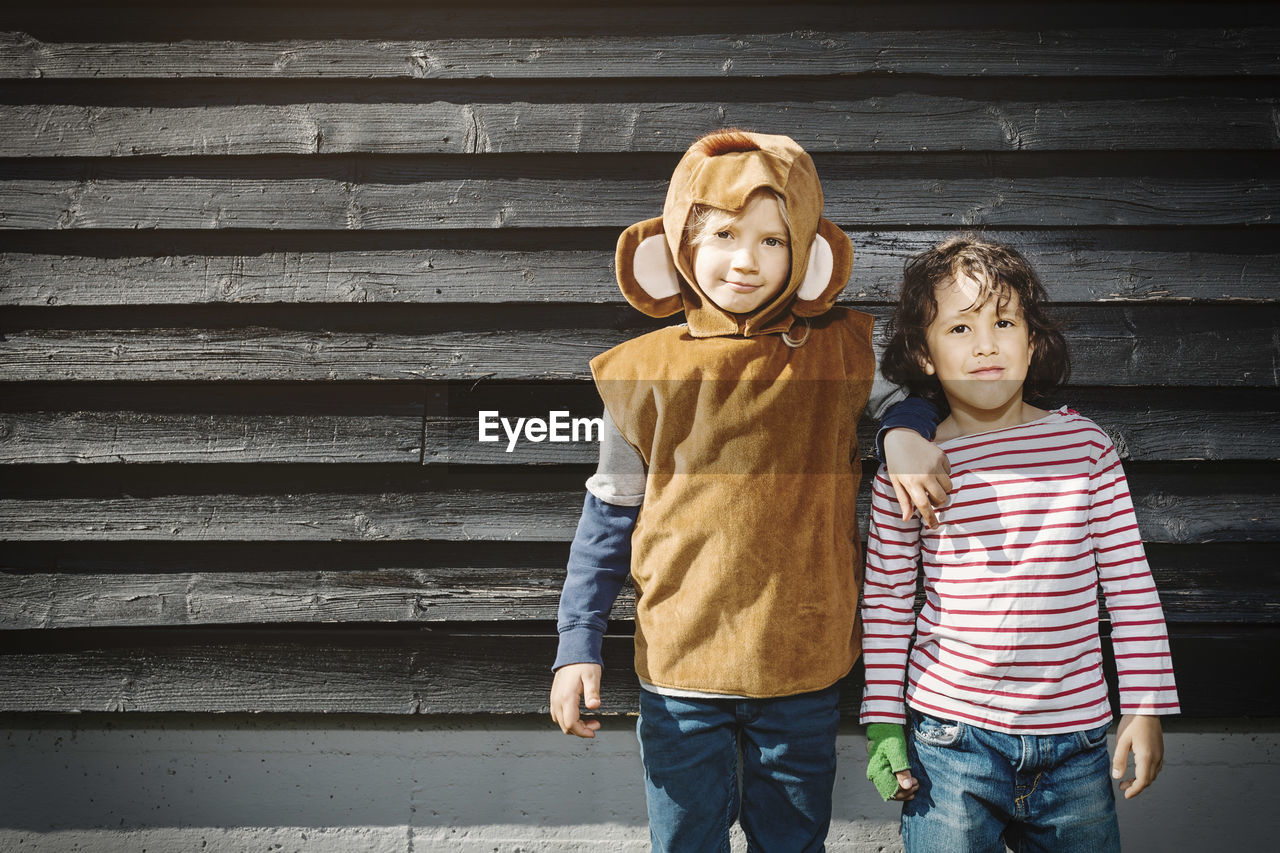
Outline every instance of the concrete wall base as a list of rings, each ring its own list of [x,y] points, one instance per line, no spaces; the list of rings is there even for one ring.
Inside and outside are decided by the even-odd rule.
[[[540,717],[381,718],[320,716],[58,715],[6,715],[0,721],[0,850],[36,853],[188,853],[305,853],[460,851],[464,853],[598,853],[648,850],[641,772],[632,717],[606,717],[599,738],[590,742],[565,737]],[[1118,805],[1126,852],[1264,849],[1280,834],[1280,810],[1246,807],[1238,794],[1275,791],[1280,780],[1280,720],[1172,721],[1166,726],[1166,768],[1155,786],[1140,798]],[[891,853],[900,849],[894,807],[880,802],[862,775],[865,744],[859,728],[850,725],[841,735],[835,818],[827,848],[834,853]]]

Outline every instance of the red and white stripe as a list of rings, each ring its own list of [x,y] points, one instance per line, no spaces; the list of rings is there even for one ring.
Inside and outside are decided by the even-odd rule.
[[[1062,733],[1095,727],[1111,720],[1098,628],[1098,584],[1102,586],[1116,659],[1122,714],[1173,714],[1179,709],[1162,609],[1140,539],[1126,480],[1112,442],[1093,421],[1065,408],[1027,424],[956,439],[940,445],[950,461],[953,490],[936,531],[924,528],[917,516],[906,524],[883,467],[874,481],[862,608],[865,682],[861,722],[905,723],[904,702],[923,712],[1013,734]],[[925,602],[918,616],[913,612],[917,578],[922,572]]]

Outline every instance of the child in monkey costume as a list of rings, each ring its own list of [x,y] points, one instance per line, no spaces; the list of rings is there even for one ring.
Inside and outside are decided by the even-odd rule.
[[[579,700],[599,708],[600,650],[606,617],[629,571],[636,590],[635,669],[641,681],[639,731],[653,846],[657,851],[727,851],[730,825],[738,818],[753,850],[821,851],[830,820],[840,682],[861,652],[857,608],[862,566],[855,503],[862,469],[855,427],[873,388],[872,316],[833,306],[852,269],[851,241],[836,225],[822,218],[823,195],[812,159],[791,138],[732,130],[715,132],[695,142],[674,170],[662,216],[631,226],[617,242],[617,279],[628,302],[652,318],[684,312],[686,323],[642,335],[594,358],[590,364],[607,415],[600,470],[590,481],[562,596],[552,714],[565,732],[591,738],[600,723],[579,718]],[[913,400],[896,406],[897,422],[930,436],[936,416]]]

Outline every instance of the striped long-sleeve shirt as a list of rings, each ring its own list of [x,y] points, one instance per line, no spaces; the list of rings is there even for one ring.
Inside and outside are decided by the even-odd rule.
[[[1163,613],[1141,542],[1124,473],[1111,441],[1093,421],[1065,408],[1032,422],[940,443],[950,462],[953,491],[936,530],[925,529],[916,516],[906,524],[883,467],[874,481],[862,609],[866,679],[861,722],[904,723],[904,701],[917,711],[1012,734],[1059,733],[1094,728],[1112,719],[1102,667],[1097,588],[1100,581],[1110,619],[1123,714],[1171,714],[1179,711]],[[917,617],[913,608],[918,574],[922,571],[925,601]]]

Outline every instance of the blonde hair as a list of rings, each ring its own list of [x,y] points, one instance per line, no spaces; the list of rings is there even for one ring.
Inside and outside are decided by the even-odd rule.
[[[683,246],[688,249],[694,249],[710,240],[713,235],[725,229],[739,216],[741,211],[731,211],[707,205],[694,205],[685,228]],[[790,224],[785,198],[768,188],[763,187],[754,191],[748,197],[748,201],[757,194],[765,193],[771,196],[777,201],[780,215],[790,237]]]

